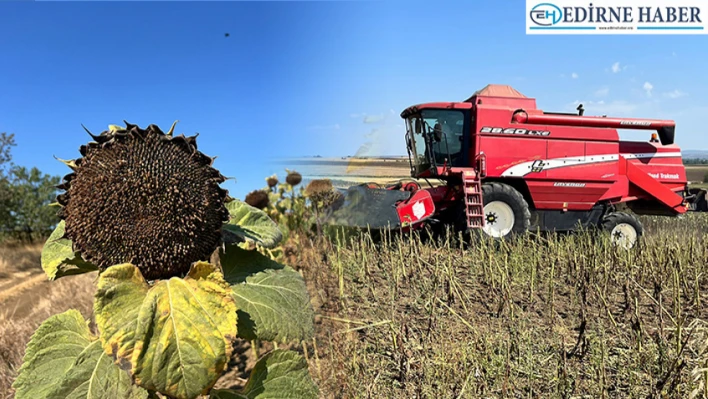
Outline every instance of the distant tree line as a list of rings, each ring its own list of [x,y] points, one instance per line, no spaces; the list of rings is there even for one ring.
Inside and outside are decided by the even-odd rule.
[[[57,186],[62,179],[58,176],[53,176],[43,173],[36,167],[31,168],[15,165],[12,161],[12,147],[16,146],[14,134],[0,133],[0,241],[11,239],[19,240],[31,243],[46,238],[51,232],[58,222],[57,209],[49,204],[54,203],[57,192]]]
[[[708,158],[684,158],[683,161],[684,165],[708,165]]]

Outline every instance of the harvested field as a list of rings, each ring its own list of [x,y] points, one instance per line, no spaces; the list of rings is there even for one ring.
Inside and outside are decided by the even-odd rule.
[[[708,165],[687,165],[686,168],[687,179],[691,182],[698,183],[707,183],[704,181],[708,176]]]
[[[526,237],[497,246],[484,242],[465,249],[452,242],[424,243],[419,239],[392,239],[376,247],[366,236],[345,247],[323,242],[311,245],[305,242],[296,262],[310,283],[313,297],[320,303],[321,323],[317,340],[318,362],[310,362],[325,398],[530,398],[688,398],[694,389],[706,393],[706,374],[698,372],[708,361],[708,295],[708,214],[693,214],[681,219],[641,218],[647,229],[646,244],[634,252],[621,251],[589,235]]]

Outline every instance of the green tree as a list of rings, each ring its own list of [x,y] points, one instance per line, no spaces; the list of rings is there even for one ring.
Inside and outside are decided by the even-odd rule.
[[[11,189],[8,170],[12,167],[12,159],[11,148],[16,145],[14,138],[14,134],[8,134],[4,132],[0,134],[0,236],[12,223],[12,191]]]
[[[57,191],[56,187],[60,182],[60,177],[45,174],[35,167],[30,168],[14,166],[10,172],[10,182],[11,186],[13,226],[15,231],[23,232],[24,237],[31,242],[38,236],[47,236],[58,223],[57,209],[50,205],[54,202]]]
[[[16,146],[14,134],[0,133],[0,235],[20,233],[23,238],[31,242],[37,238],[46,235],[51,232],[58,222],[55,208],[49,206],[54,200],[57,191],[56,187],[60,182],[60,177],[45,174],[35,167],[30,169],[15,165],[12,161],[12,147]]]

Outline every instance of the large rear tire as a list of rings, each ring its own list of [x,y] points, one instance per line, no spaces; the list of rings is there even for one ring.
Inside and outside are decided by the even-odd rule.
[[[484,226],[482,231],[485,235],[494,238],[502,238],[519,235],[527,232],[530,226],[530,211],[528,203],[520,192],[509,185],[501,183],[490,183],[482,185],[483,199]]]
[[[610,238],[612,243],[626,249],[631,249],[635,247],[640,240],[643,233],[643,227],[640,221],[634,215],[624,212],[612,212],[604,217],[602,223],[602,229],[610,234]]]
[[[483,203],[483,212],[485,221],[483,229],[467,229],[465,204],[461,202],[458,208],[455,230],[490,238],[497,239],[512,237],[527,232],[530,226],[530,209],[528,204],[521,193],[509,185],[501,183],[486,183],[482,185]]]

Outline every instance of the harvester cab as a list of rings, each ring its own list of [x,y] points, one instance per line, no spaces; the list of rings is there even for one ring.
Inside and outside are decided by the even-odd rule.
[[[413,154],[412,160],[412,177],[419,177],[432,168],[452,166],[463,166],[465,161],[463,151],[465,136],[465,124],[468,119],[469,114],[460,111],[441,108],[428,108],[422,110],[418,113],[405,118],[407,130],[406,136],[409,155]]]
[[[401,114],[406,126],[405,138],[413,182],[379,189],[366,187],[362,196],[371,200],[357,210],[365,213],[366,208],[388,209],[390,217],[386,224],[394,227],[417,228],[433,222],[452,226],[459,231],[480,230],[489,236],[500,238],[530,230],[555,231],[571,231],[578,228],[597,227],[608,231],[620,242],[632,247],[644,230],[636,215],[641,214],[676,216],[689,210],[686,175],[679,147],[674,144],[675,122],[668,120],[621,118],[586,115],[581,105],[575,113],[548,112],[537,108],[536,101],[505,85],[488,85],[464,101],[420,104],[406,108]],[[643,141],[621,141],[617,129],[653,131],[651,139]],[[440,184],[423,188],[418,181],[436,179]],[[398,195],[382,195],[383,191],[399,191]],[[619,211],[623,204],[633,212]]]

